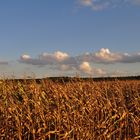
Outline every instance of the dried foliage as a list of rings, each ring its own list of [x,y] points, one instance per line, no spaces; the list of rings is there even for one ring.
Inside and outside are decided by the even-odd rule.
[[[100,81],[100,82],[76,80],[65,83],[55,82],[48,80],[42,80],[40,84],[33,80],[29,82],[26,80],[22,82],[13,80],[13,81],[4,80],[0,82],[0,139],[3,140],[48,140],[132,140],[136,140],[140,139],[140,81],[137,80],[123,81],[116,80],[112,81]]]

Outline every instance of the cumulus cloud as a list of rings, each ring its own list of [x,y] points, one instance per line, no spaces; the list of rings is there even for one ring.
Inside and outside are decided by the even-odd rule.
[[[85,61],[97,63],[104,63],[108,64],[113,63],[133,63],[140,62],[140,53],[133,54],[123,53],[115,53],[111,52],[108,48],[101,48],[98,52],[90,53],[86,53],[77,57],[78,60],[81,61]]]
[[[83,73],[90,75],[98,75],[102,76],[106,75],[106,71],[102,69],[98,68],[91,67],[90,63],[85,61],[83,62],[79,65],[79,71],[81,71]]]
[[[111,51],[107,48],[103,48],[101,49],[100,50],[100,51],[94,54],[96,60],[97,58],[97,61],[106,62],[111,62],[118,61],[122,59],[122,56],[121,55],[116,53],[117,54],[110,52]]]
[[[19,62],[22,63],[24,63],[34,65],[46,65],[47,63],[47,62],[38,58],[30,58],[32,57],[26,54],[23,54],[20,58]]]
[[[32,57],[26,54],[23,54],[20,58],[19,62],[30,64],[35,65],[51,65],[64,62],[65,63],[71,63],[72,59],[72,57],[71,59],[67,53],[63,53],[63,52],[58,51],[56,52],[52,53],[54,54],[50,53],[43,53],[38,56],[38,58],[30,58]]]
[[[62,71],[78,71],[85,74],[96,75],[102,75],[102,76],[107,74],[105,70],[98,68],[93,67],[95,63],[96,64],[108,64],[106,65],[117,63],[124,63],[122,64],[129,63],[133,63],[140,62],[140,52],[134,54],[124,53],[111,52],[108,48],[101,48],[99,51],[95,52],[86,53],[79,55],[75,56],[71,56],[65,52],[57,51],[53,53],[45,53],[45,52],[41,54],[36,58],[32,58],[30,55],[24,54],[20,57],[19,62],[32,65],[45,66],[49,65],[50,68]]]
[[[62,52],[58,51],[53,53],[43,53],[38,56],[38,58],[33,58],[30,56],[26,54],[22,55],[20,58],[19,62],[35,65],[61,65],[64,67],[66,67],[68,65],[72,67],[75,67],[81,64],[85,65],[89,65],[87,64],[88,62],[93,63],[104,63],[108,64],[113,63],[133,63],[140,62],[140,54],[139,52],[134,54],[124,53],[111,52],[108,48],[102,48],[97,52],[90,53],[86,53],[76,56],[71,56],[64,52]]]
[[[87,53],[82,55],[78,57],[79,60],[84,61],[84,60],[97,63],[112,63],[118,61],[122,59],[122,55],[118,53],[114,53],[110,52],[111,51],[107,48],[101,48],[98,52],[92,53]]]
[[[25,54],[21,56],[21,59],[26,60],[31,59],[31,57],[29,55]]]
[[[81,63],[83,64],[80,64],[79,69],[83,72],[90,74],[92,73],[92,69],[89,63],[90,62],[85,62],[87,61]]]
[[[48,53],[44,53],[39,56],[39,59],[42,60],[46,60],[47,61],[52,60],[52,64],[55,60],[56,61],[60,62],[65,60],[65,59],[69,58],[69,55],[68,54],[63,52],[58,51],[56,52],[52,53],[54,54]]]

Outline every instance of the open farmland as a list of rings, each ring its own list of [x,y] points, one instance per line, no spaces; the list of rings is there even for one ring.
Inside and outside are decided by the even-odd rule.
[[[22,82],[17,80],[4,80],[0,82],[0,140],[6,140],[10,139],[19,140],[62,140],[136,140],[140,139],[140,80],[103,80],[98,81],[77,79],[74,79],[67,82],[63,82],[47,80],[42,80],[38,83],[34,80],[23,80]]]

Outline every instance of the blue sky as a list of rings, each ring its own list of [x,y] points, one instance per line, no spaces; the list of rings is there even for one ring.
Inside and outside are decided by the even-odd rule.
[[[36,75],[36,77],[53,76],[63,76],[61,75],[73,76],[77,73],[82,76],[104,76],[127,75],[140,75],[140,4],[140,0],[116,0],[118,1],[110,0],[65,0],[26,0],[22,1],[16,0],[1,0],[0,3],[0,75],[21,77],[24,75]]]

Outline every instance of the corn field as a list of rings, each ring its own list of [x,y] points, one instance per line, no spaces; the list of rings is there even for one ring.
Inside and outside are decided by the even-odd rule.
[[[21,82],[16,80],[1,80],[0,83],[0,140],[139,140],[140,138],[140,80],[131,80],[95,81],[97,82],[91,80],[87,81],[81,80],[75,80],[67,82],[62,83],[58,82],[54,82],[50,80],[43,80],[38,84],[35,79],[31,81],[25,80]]]

